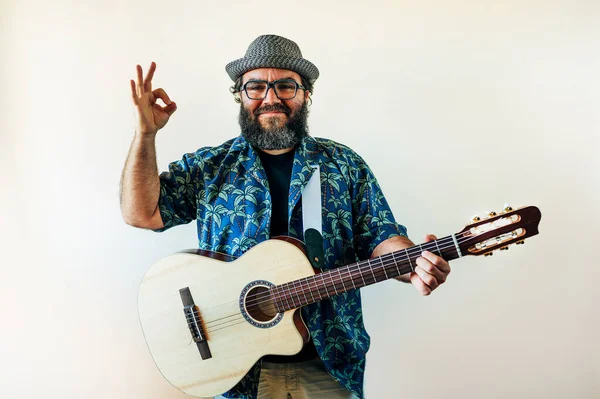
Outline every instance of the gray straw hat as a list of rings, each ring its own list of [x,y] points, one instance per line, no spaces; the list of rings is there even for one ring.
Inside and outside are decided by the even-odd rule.
[[[309,61],[303,58],[300,49],[296,43],[286,38],[275,35],[262,35],[253,41],[249,46],[244,57],[228,63],[225,68],[230,78],[234,81],[240,76],[251,70],[259,68],[278,68],[292,70],[312,82],[318,78],[319,72],[316,66]]]

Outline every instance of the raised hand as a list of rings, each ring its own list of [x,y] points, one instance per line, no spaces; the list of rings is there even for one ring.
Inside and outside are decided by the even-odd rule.
[[[177,107],[175,102],[171,101],[166,92],[161,87],[152,91],[152,80],[156,67],[156,63],[152,62],[145,79],[143,79],[142,69],[140,65],[136,65],[137,77],[137,82],[130,80],[133,101],[135,106],[137,123],[136,126],[136,133],[138,134],[154,136],[158,130],[165,126],[172,114],[176,111]],[[166,105],[164,108],[155,102],[160,98]]]

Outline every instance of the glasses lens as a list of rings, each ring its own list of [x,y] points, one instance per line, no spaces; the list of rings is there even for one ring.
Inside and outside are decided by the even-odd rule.
[[[261,81],[254,82],[252,81],[247,83],[245,87],[247,94],[250,99],[263,99],[265,96],[267,88],[267,84],[264,82],[259,82]]]
[[[297,84],[293,81],[281,81],[274,84],[277,96],[281,99],[290,99],[295,97],[297,89]]]

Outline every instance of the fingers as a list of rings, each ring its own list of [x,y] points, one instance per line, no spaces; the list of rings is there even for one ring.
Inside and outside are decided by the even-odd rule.
[[[132,94],[140,97],[144,92],[148,92],[152,91],[152,83],[151,83],[154,73],[156,69],[156,63],[152,62],[148,71],[145,79],[143,79],[143,71],[140,65],[136,65],[136,69],[137,85],[132,82]]]
[[[418,266],[414,268],[414,271],[419,277],[432,291],[434,290],[439,286],[442,281],[438,280],[439,277],[435,274],[427,271],[422,267]]]
[[[432,253],[428,251],[423,251],[420,258],[424,258],[432,267],[434,267],[443,273],[449,274],[451,270],[449,263],[439,256]],[[417,261],[418,264],[418,258]]]
[[[448,263],[441,258],[425,250],[424,255],[416,259],[417,265],[410,277],[411,282],[416,289],[423,295],[428,295],[446,281],[448,275],[450,271]],[[429,260],[433,258],[433,262]]]
[[[138,103],[138,95],[136,89],[136,85],[134,81],[130,79],[130,84],[132,92],[132,97],[135,105],[139,104]]]
[[[447,275],[451,271],[449,264],[444,259],[437,255],[436,255],[429,251],[423,251],[421,255],[423,257],[427,260],[437,268],[443,273]],[[438,239],[436,236],[432,234],[427,234],[424,238],[425,242],[430,242]]]
[[[420,257],[417,258],[416,263],[417,265],[410,277],[412,285],[423,295],[428,295],[446,281],[447,277],[451,270],[447,261],[429,251],[423,251]],[[425,235],[425,242],[430,242],[437,239],[436,235],[430,234]]]
[[[155,62],[152,62],[149,69],[145,79],[144,82],[144,89],[147,93],[148,92],[152,91],[152,81],[151,83],[154,73],[155,69],[156,71],[156,66]]]
[[[176,111],[177,107],[175,102],[171,101],[169,97],[165,91],[161,88],[157,89],[152,92],[155,97],[156,95],[156,98],[160,98],[167,106],[161,109],[170,115],[174,113]]]
[[[142,69],[140,65],[136,65],[137,79],[137,87],[136,85],[137,93],[138,97],[139,97],[144,93],[144,89],[142,75]]]
[[[171,101],[169,97],[165,91],[161,88],[157,89],[152,92],[156,97],[161,99],[166,105],[170,105],[171,103]]]
[[[171,104],[163,108],[163,112],[164,110],[169,116],[173,114],[176,111],[177,107],[175,102],[171,102]]]
[[[432,291],[432,289],[427,285],[426,285],[416,272],[411,272],[410,275],[410,279],[411,283],[416,290],[420,293],[425,296],[428,296]]]
[[[435,235],[431,234],[426,234],[424,238],[424,242],[430,242],[435,240],[438,238]]]
[[[170,115],[176,110],[176,105],[171,101],[169,97],[163,89],[157,89],[152,92],[152,81],[156,68],[156,63],[152,61],[150,67],[146,75],[145,79],[143,79],[143,71],[140,65],[136,65],[136,82],[130,79],[130,84],[132,92],[132,97],[135,105],[138,105],[138,99],[145,93],[153,93],[149,100],[151,104],[155,103],[157,98],[161,98],[167,106],[162,109]]]
[[[440,284],[444,283],[446,279],[446,275],[440,270],[430,262],[424,258],[420,257],[416,260],[417,267],[415,267],[415,271],[427,285],[433,289],[437,288]]]

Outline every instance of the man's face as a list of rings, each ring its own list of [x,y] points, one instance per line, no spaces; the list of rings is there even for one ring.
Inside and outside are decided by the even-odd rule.
[[[239,121],[242,130],[242,134],[253,146],[265,150],[281,150],[295,147],[308,132],[306,121],[308,115],[307,100],[309,93],[299,88],[295,97],[288,100],[281,100],[275,94],[274,89],[270,87],[265,98],[261,100],[251,100],[243,90],[240,94],[241,102]],[[292,79],[301,85],[301,77],[295,72],[288,70],[273,68],[260,68],[245,73],[242,78],[242,85],[251,80],[262,80],[270,82],[282,79]]]

